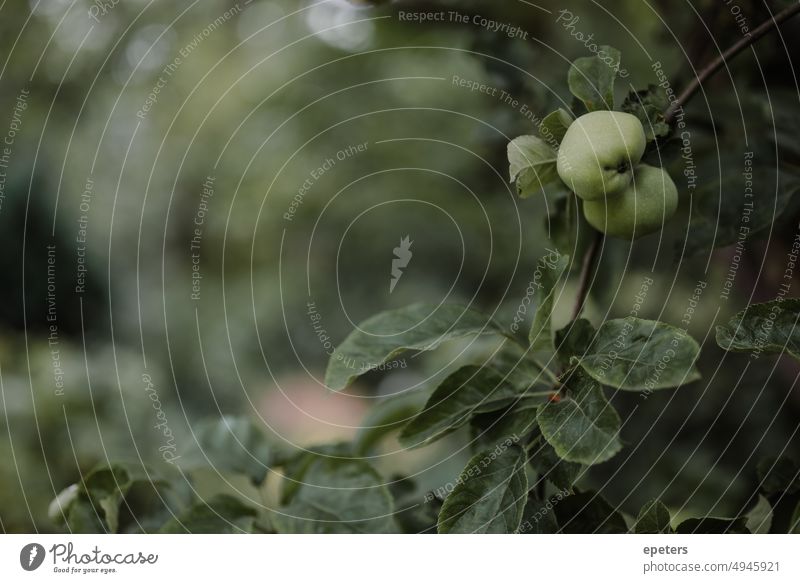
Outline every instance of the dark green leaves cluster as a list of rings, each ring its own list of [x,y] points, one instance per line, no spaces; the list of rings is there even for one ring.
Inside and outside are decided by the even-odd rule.
[[[423,406],[412,414],[403,402],[383,404],[374,418],[388,430],[400,429],[400,444],[410,448],[427,445],[469,425],[475,454],[452,486],[437,519],[439,532],[513,532],[523,529],[523,514],[531,499],[526,469],[558,489],[568,501],[560,510],[548,509],[534,530],[559,526],[562,530],[616,532],[627,530],[624,521],[596,494],[586,509],[577,506],[575,484],[586,467],[604,462],[621,450],[621,419],[604,393],[604,387],[635,391],[681,385],[699,377],[694,365],[700,347],[685,332],[659,322],[629,318],[606,321],[598,330],[581,318],[562,330],[555,330],[552,321],[555,298],[569,264],[569,257],[555,253],[537,264],[535,311],[526,342],[511,334],[492,359],[456,369],[433,389]],[[500,326],[489,318],[461,308],[438,310],[436,318],[424,317],[434,309],[417,305],[376,315],[349,337],[336,352],[352,362],[381,361],[407,349],[430,350],[448,339],[469,334],[504,334]],[[309,469],[323,463],[309,453],[287,468],[286,516],[272,520],[278,530],[286,532],[317,532],[346,519],[323,515],[332,505],[325,492],[308,485]],[[359,369],[342,374],[332,358],[328,378],[335,379],[335,389],[368,369]],[[537,353],[559,360],[565,371],[559,381],[534,357]],[[351,516],[345,520],[357,531],[388,529],[388,524],[369,523],[364,517]],[[382,324],[397,338],[371,345],[363,336],[365,330],[380,337]],[[391,509],[379,506],[389,498],[376,495],[370,515],[391,515]],[[356,441],[362,453],[387,432],[381,432],[365,446],[363,436]],[[371,489],[380,490],[378,476],[361,467],[361,474],[371,476]],[[320,477],[320,484],[334,480],[333,465]],[[304,529],[303,519],[314,526]],[[367,483],[351,486],[366,489]],[[348,462],[355,473],[355,460]],[[406,331],[413,327],[413,339]],[[664,519],[661,511],[654,518]]]
[[[168,481],[151,468],[134,464],[115,463],[108,465],[99,465],[84,476],[80,482],[65,489],[51,503],[49,511],[50,519],[74,533],[125,533],[156,532],[165,521],[188,506],[192,495],[178,482]]]
[[[671,128],[665,119],[665,113],[669,106],[669,102],[666,93],[661,87],[650,84],[646,90],[631,92],[621,106],[621,110],[636,116],[642,122],[647,140],[652,141],[658,138],[668,137]]]

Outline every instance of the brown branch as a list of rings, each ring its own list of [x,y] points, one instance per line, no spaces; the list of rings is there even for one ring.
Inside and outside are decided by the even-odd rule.
[[[783,22],[800,13],[800,2],[786,8],[754,29],[749,35],[739,40],[700,71],[679,96],[670,106],[665,113],[665,119],[669,123],[676,113],[680,109],[689,101],[700,88],[703,82],[715,74],[727,61],[774,29]]]
[[[579,278],[578,289],[571,319],[574,321],[579,317],[588,295],[590,284],[590,279],[601,248],[604,236],[601,232],[596,231],[592,240],[584,255],[581,271]]]

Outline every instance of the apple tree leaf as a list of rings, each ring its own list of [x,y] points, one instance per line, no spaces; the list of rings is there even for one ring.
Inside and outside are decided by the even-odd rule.
[[[373,449],[376,444],[388,434],[399,430],[415,416],[423,405],[424,401],[424,395],[417,391],[400,394],[380,401],[377,405],[373,406],[362,421],[354,439],[354,454],[359,455],[366,455]]]
[[[556,353],[562,363],[569,364],[573,357],[581,358],[586,355],[593,342],[596,335],[597,331],[589,321],[583,318],[578,318],[563,328],[557,331],[555,337],[555,343]]]
[[[509,164],[510,180],[516,183],[517,191],[520,197],[526,198],[541,191],[546,185],[561,181],[557,171],[557,152],[543,140],[534,136],[524,135],[516,138],[509,143],[507,148]]]
[[[661,501],[656,499],[645,504],[641,509],[638,515],[634,528],[635,534],[663,534],[672,532],[671,525],[671,518],[669,510]]]
[[[406,447],[420,447],[438,439],[467,423],[473,415],[502,409],[513,403],[520,395],[519,391],[497,371],[491,368],[474,365],[467,365],[450,374],[433,392],[422,410],[405,426],[400,435],[400,442]]]
[[[601,325],[590,346],[583,355],[573,357],[588,374],[601,384],[628,391],[638,391],[660,389],[679,386],[699,379],[700,375],[695,366],[700,349],[696,341],[684,331],[662,322],[627,317],[607,321]]]
[[[579,58],[572,63],[568,73],[568,83],[571,93],[586,105],[587,111],[606,110],[614,110],[614,82],[619,70],[621,55],[617,49],[603,44],[595,56]]]
[[[392,498],[382,478],[365,460],[311,455],[311,460],[302,475],[302,482],[287,505],[281,507],[272,514],[271,519],[277,531],[282,534],[367,533],[391,533],[397,530],[393,517],[394,510]]]
[[[474,310],[451,304],[440,305],[416,304],[404,308],[379,313],[360,324],[334,352],[329,361],[325,376],[325,385],[334,390],[344,389],[357,377],[377,368],[407,350],[426,351],[435,349],[444,341],[467,336],[501,332],[499,326],[486,316]]]
[[[539,498],[531,492],[529,492],[528,500],[523,513],[523,517],[518,530],[518,534],[555,534],[559,531],[555,513],[554,508],[564,496],[560,493],[545,500]]]
[[[536,412],[542,401],[543,397],[522,397],[512,405],[501,410],[476,415],[471,419],[470,426],[474,451],[480,451],[493,448],[510,437],[515,441],[519,441],[537,429],[536,418]]]
[[[558,148],[567,130],[574,120],[571,114],[563,108],[559,108],[543,118],[539,126],[539,132],[542,139],[554,149]]]
[[[574,485],[583,470],[584,466],[578,463],[570,462],[560,458],[554,448],[540,435],[529,447],[530,465],[538,474],[540,479],[546,479],[561,491],[572,493]]]
[[[533,284],[537,287],[537,306],[529,333],[529,341],[532,351],[553,350],[553,344],[552,315],[558,283],[567,268],[569,261],[569,256],[552,251],[547,255],[538,261],[533,280]]]
[[[759,495],[755,505],[749,510],[745,516],[747,529],[752,533],[757,534],[768,534],[772,525],[773,513],[772,507],[767,499],[763,496]]]
[[[800,299],[793,298],[751,305],[743,311],[738,313],[725,325],[717,327],[716,334],[717,343],[724,349],[730,351],[743,351],[752,352],[756,355],[762,353],[781,353],[786,352],[796,359],[800,359]]]
[[[570,393],[559,400],[550,400],[538,410],[537,420],[543,436],[561,458],[567,461],[588,465],[598,464],[612,458],[622,447],[619,435],[621,422],[618,414],[605,397],[599,384],[584,372],[577,368],[564,384]]]
[[[186,470],[192,470],[202,467],[212,467],[219,471],[245,475],[256,485],[263,484],[272,461],[272,446],[259,426],[245,417],[224,416],[218,419],[211,419],[200,422],[194,430],[196,440],[192,448],[177,461],[178,466]]]
[[[438,522],[438,530],[439,534],[458,533],[477,533],[506,534],[516,532],[520,525],[527,497],[528,486],[525,471],[525,452],[521,447],[508,443],[480,453],[470,460],[458,478],[456,486],[443,503]]]

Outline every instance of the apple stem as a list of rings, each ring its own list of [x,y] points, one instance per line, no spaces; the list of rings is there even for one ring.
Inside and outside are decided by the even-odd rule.
[[[590,279],[602,245],[604,237],[601,232],[595,231],[594,237],[584,255],[579,280],[577,293],[572,315],[572,321],[576,320],[580,315],[585,303],[590,287]]]
[[[701,88],[702,83],[719,71],[733,57],[790,18],[800,13],[800,3],[796,3],[779,12],[770,19],[764,22],[756,28],[748,35],[739,40],[701,70],[680,95],[669,107],[665,113],[665,119],[669,124],[676,114],[694,95]]]

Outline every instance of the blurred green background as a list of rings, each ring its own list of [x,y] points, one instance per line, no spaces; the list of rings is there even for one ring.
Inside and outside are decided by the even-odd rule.
[[[161,465],[165,438],[154,410],[154,392],[179,454],[192,444],[191,426],[199,419],[237,412],[258,420],[281,443],[304,446],[351,437],[376,398],[411,387],[427,392],[431,375],[453,367],[462,345],[409,360],[407,368],[368,375],[345,394],[332,394],[321,385],[330,341],[335,345],[360,321],[378,311],[419,301],[472,303],[510,324],[540,255],[549,244],[546,200],[519,200],[507,179],[506,143],[535,129],[523,106],[538,116],[570,104],[565,75],[571,60],[589,53],[575,30],[620,48],[629,77],[617,85],[620,96],[658,81],[650,64],[659,60],[674,86],[681,88],[699,66],[740,37],[735,18],[719,1],[615,3],[612,9],[592,2],[398,2],[376,8],[356,8],[345,2],[246,1],[158,2],[124,0],[104,10],[85,0],[8,0],[0,5],[0,137],[13,136],[0,201],[1,279],[0,526],[5,532],[52,531],[46,508],[53,495],[101,460],[125,459]],[[630,512],[656,495],[686,514],[731,513],[741,509],[755,486],[754,466],[762,456],[799,450],[797,365],[784,358],[724,355],[713,340],[713,327],[752,301],[773,298],[799,216],[792,204],[771,230],[746,247],[729,300],[719,299],[734,249],[704,250],[689,259],[679,252],[702,187],[712,206],[722,178],[741,175],[743,152],[751,150],[767,172],[777,144],[797,156],[797,135],[782,137],[773,124],[777,114],[797,111],[797,88],[787,55],[798,54],[796,21],[734,62],[694,100],[688,114],[700,184],[694,201],[682,181],[682,212],[665,234],[636,244],[607,243],[587,312],[596,321],[628,314],[645,277],[655,278],[639,315],[679,324],[698,280],[708,282],[689,330],[704,346],[701,382],[648,396],[616,394],[613,399],[625,416],[623,454],[592,470],[585,481]],[[386,475],[417,472],[421,485],[432,489],[454,478],[468,457],[456,435],[420,452],[403,452],[391,441],[375,464]],[[514,24],[529,32],[526,40],[457,22],[404,23],[398,13],[443,10]],[[414,257],[391,294],[389,284],[393,249],[409,235]],[[769,16],[764,2],[737,2],[754,25]],[[454,85],[454,76],[497,88],[494,95]],[[580,19],[571,32],[557,18],[567,9]],[[560,322],[567,321],[572,288],[559,301]],[[678,178],[682,165],[678,150],[664,154]],[[502,90],[519,103],[511,105],[499,96]],[[763,181],[764,201],[775,195]],[[210,477],[206,489],[224,488]]]

